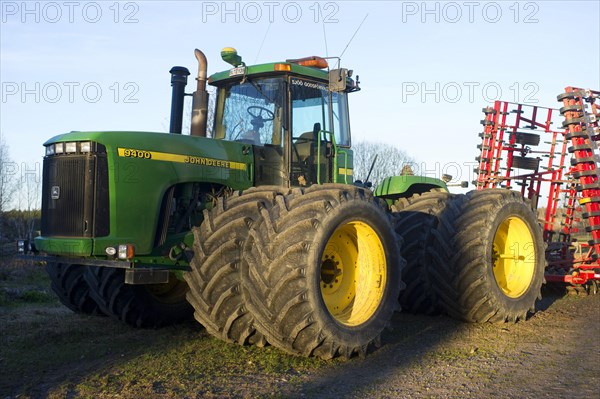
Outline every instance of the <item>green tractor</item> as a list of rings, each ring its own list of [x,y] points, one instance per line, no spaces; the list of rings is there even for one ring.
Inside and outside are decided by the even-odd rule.
[[[462,319],[479,322],[523,319],[538,298],[543,278],[544,250],[535,215],[521,197],[505,190],[455,195],[449,193],[444,180],[408,175],[387,177],[375,190],[354,178],[347,94],[360,90],[349,69],[329,69],[325,58],[313,57],[247,66],[233,48],[225,48],[220,56],[234,68],[207,76],[207,59],[199,49],[194,52],[199,63],[189,136],[181,133],[188,69],[173,67],[170,134],[145,132],[71,132],[51,138],[45,145],[41,235],[33,240],[33,256],[45,262],[54,290],[65,305],[77,312],[103,314],[137,327],[156,327],[176,323],[194,315],[210,334],[230,343],[263,345],[268,343],[290,353],[325,358],[364,354],[379,343],[381,333],[399,307],[416,312],[445,312]],[[217,89],[211,138],[207,136],[208,103],[207,82]]]

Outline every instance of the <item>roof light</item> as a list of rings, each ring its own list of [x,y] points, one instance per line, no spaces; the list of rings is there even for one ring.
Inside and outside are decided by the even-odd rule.
[[[291,65],[289,64],[280,63],[274,65],[274,70],[277,71],[291,71]]]
[[[312,67],[321,69],[328,68],[328,64],[327,60],[321,57],[313,56],[298,59],[286,60],[288,62],[296,64],[301,66]]]

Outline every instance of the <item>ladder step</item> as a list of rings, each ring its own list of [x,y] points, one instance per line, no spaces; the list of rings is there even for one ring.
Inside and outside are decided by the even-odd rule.
[[[590,213],[584,212],[582,215],[583,218],[587,219],[591,217],[600,217],[600,211],[594,211]]]
[[[580,130],[582,131],[573,132],[569,132],[565,135],[566,139],[579,138],[588,138],[589,136],[586,130],[584,129]]]
[[[565,128],[571,125],[576,125],[581,123],[585,123],[585,118],[583,117],[579,117],[577,118],[567,118],[562,122],[562,126]]]
[[[571,158],[571,165],[574,166],[584,163],[591,163],[595,164],[597,161],[598,163],[597,156],[590,156],[588,157],[583,157],[579,158],[575,157]]]
[[[600,245],[600,239],[591,239],[593,240],[589,240],[588,243],[591,246],[596,245]]]
[[[598,171],[596,170],[579,170],[573,172],[573,177],[577,179],[581,178],[579,177],[594,176],[598,176]]]
[[[578,104],[574,104],[576,105],[565,106],[559,109],[560,114],[563,115],[567,112],[582,112],[582,106]]]
[[[576,187],[577,192],[581,192],[585,190],[600,190],[600,184],[597,182],[594,183],[579,185]]]

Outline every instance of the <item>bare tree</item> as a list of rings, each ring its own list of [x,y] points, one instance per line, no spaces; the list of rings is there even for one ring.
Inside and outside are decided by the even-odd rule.
[[[4,221],[4,213],[13,201],[16,188],[16,176],[18,168],[15,162],[13,162],[11,158],[8,146],[0,134],[0,243],[5,237],[5,232],[3,231]]]
[[[17,185],[18,189],[17,201],[18,199],[17,207],[20,212],[19,217],[13,219],[14,226],[19,238],[23,238],[32,239],[37,220],[39,219],[40,210],[41,181],[39,176],[35,174],[27,174],[20,179]]]
[[[369,180],[376,187],[385,177],[397,175],[406,174],[408,169],[414,160],[403,151],[390,144],[375,142],[364,141],[353,144],[353,152],[354,156],[353,161],[353,173],[354,179],[358,180],[365,181],[371,167],[375,161]]]

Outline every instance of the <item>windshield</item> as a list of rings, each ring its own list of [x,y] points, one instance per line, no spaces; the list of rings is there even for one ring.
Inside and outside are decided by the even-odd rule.
[[[219,89],[218,102],[216,111],[215,138],[242,142],[257,145],[272,144],[281,146],[283,129],[282,129],[284,89],[282,78],[269,78],[267,79],[249,79],[244,83],[234,82]]]

